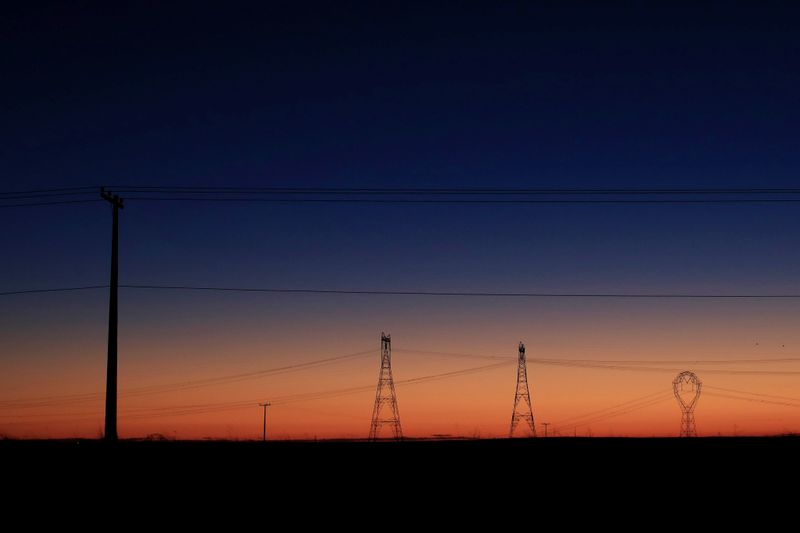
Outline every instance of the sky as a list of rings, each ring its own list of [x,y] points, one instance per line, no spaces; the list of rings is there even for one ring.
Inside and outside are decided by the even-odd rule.
[[[41,2],[5,9],[1,17],[0,192],[79,186],[142,186],[610,188],[796,187],[798,171],[798,10],[773,7],[735,9],[729,6],[617,8],[541,3],[499,6],[494,3],[342,5],[338,3]],[[262,429],[259,401],[272,400],[268,429],[274,438],[365,437],[369,429],[383,331],[392,334],[394,375],[399,381],[488,365],[492,360],[422,352],[506,356],[508,365],[418,384],[397,384],[401,420],[405,435],[504,436],[511,418],[518,341],[526,342],[535,418],[568,435],[677,435],[681,416],[675,399],[572,428],[575,418],[666,390],[678,370],[695,370],[705,386],[696,413],[699,434],[770,434],[800,431],[800,411],[790,398],[800,398],[796,362],[689,364],[681,360],[800,358],[800,300],[588,300],[191,293],[120,289],[120,390],[166,385],[164,393],[121,396],[119,432],[123,438],[159,433],[178,438],[258,438]],[[799,213],[793,204],[601,205],[218,204],[128,201],[120,216],[120,282],[125,283],[415,291],[800,293]],[[0,305],[0,434],[18,437],[96,437],[102,430],[108,294],[98,291],[2,296]],[[106,284],[109,270],[110,207],[98,203],[0,209],[1,291]],[[174,386],[365,352],[331,364],[192,388]],[[654,361],[646,371],[556,365],[535,360]],[[289,395],[362,388],[351,394],[295,402]]]

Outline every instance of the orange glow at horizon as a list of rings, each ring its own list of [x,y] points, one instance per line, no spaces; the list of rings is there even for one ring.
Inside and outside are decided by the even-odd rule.
[[[515,365],[517,341],[526,342],[529,378],[537,424],[550,423],[549,433],[564,436],[676,436],[680,427],[680,412],[670,386],[678,370],[694,370],[705,386],[695,413],[699,435],[761,435],[800,432],[800,410],[790,398],[800,398],[797,374],[800,364],[794,362],[703,364],[661,362],[678,359],[776,359],[797,357],[800,335],[785,333],[793,315],[729,313],[724,318],[698,320],[699,313],[649,312],[603,315],[594,322],[583,321],[580,328],[568,327],[560,317],[524,317],[516,323],[501,319],[479,321],[467,311],[428,319],[407,317],[392,331],[393,363],[401,422],[405,436],[507,437],[516,376]],[[268,439],[365,438],[368,432],[378,372],[380,328],[376,319],[363,317],[362,321],[319,323],[313,336],[297,335],[298,327],[239,335],[236,331],[206,332],[199,326],[187,326],[179,337],[132,335],[120,339],[119,437],[123,439],[159,433],[171,438],[261,439],[262,411],[257,401],[274,401],[268,412]],[[21,339],[3,349],[29,355],[8,363],[0,380],[0,433],[14,438],[97,437],[102,434],[105,357],[103,336],[101,331],[77,341]],[[316,367],[197,387],[196,380],[253,372],[364,351],[372,353]],[[406,386],[402,381],[491,364],[493,360],[419,353],[414,350],[509,357],[507,366]],[[588,368],[537,363],[536,359],[642,360],[639,366],[669,369],[664,371]],[[188,386],[156,394],[124,395],[126,390],[187,382]],[[296,399],[292,395],[363,387],[367,390],[319,399]],[[660,402],[627,412],[624,403],[661,392]],[[750,401],[724,397],[731,394],[716,389],[745,391],[787,399],[753,396]],[[16,407],[8,401],[29,398],[53,398],[32,406]],[[765,374],[726,374],[731,370],[756,370]],[[100,393],[88,400],[64,396]],[[53,356],[53,345],[70,347]],[[669,327],[658,320],[668,314]]]

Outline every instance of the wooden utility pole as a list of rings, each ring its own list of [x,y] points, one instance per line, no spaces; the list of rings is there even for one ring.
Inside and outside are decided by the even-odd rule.
[[[111,194],[101,187],[101,197],[109,202],[113,207],[111,268],[110,285],[107,371],[105,418],[105,426],[104,437],[107,442],[115,442],[117,438],[117,349],[118,327],[118,227],[119,209],[123,209],[123,201],[119,196]]]

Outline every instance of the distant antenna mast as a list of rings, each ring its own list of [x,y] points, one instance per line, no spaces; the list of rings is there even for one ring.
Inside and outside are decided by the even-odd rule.
[[[526,422],[530,430],[530,436],[537,437],[535,426],[531,399],[528,384],[526,363],[525,348],[524,344],[519,342],[517,379],[514,405],[510,427],[509,438],[513,438],[515,430],[521,421]]]
[[[398,409],[395,389],[392,372],[391,359],[391,336],[381,332],[381,364],[369,436],[370,441],[378,440],[381,427],[386,424],[391,428],[393,438],[399,441],[403,438]]]

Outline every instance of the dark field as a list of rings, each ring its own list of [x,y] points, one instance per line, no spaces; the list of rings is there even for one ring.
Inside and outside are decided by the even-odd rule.
[[[761,469],[793,466],[800,462],[800,438],[795,436],[778,437],[648,438],[563,438],[464,440],[409,440],[401,442],[323,441],[153,441],[123,440],[113,445],[94,440],[0,440],[0,456],[9,469],[23,472],[43,469],[54,472],[75,469],[83,471],[112,468],[142,472],[161,469],[192,472],[200,470],[209,475],[256,471],[289,478],[302,473],[344,473],[355,475],[387,470],[401,476],[416,473],[445,472],[456,475],[467,473],[486,475],[500,475],[522,469],[533,469],[542,474],[603,472],[610,470],[633,475],[691,467],[718,471],[757,465]]]
[[[701,513],[703,517],[732,519],[738,512],[757,513],[763,499],[786,512],[795,506],[784,502],[795,486],[800,456],[800,437],[768,437],[758,438],[635,439],[631,438],[551,438],[504,440],[369,442],[326,441],[308,442],[158,441],[122,441],[111,447],[99,441],[0,441],[0,459],[11,510],[17,505],[38,508],[42,500],[66,509],[93,511],[96,502],[115,506],[120,517],[133,513],[158,522],[164,516],[177,523],[188,519],[204,527],[206,517],[222,517],[225,531],[237,524],[247,528],[254,514],[325,525],[390,517],[391,523],[428,523],[432,517],[471,526],[473,521],[521,520],[531,513],[552,513],[567,523],[622,520],[637,529],[666,518],[675,502],[688,506],[684,513]]]

